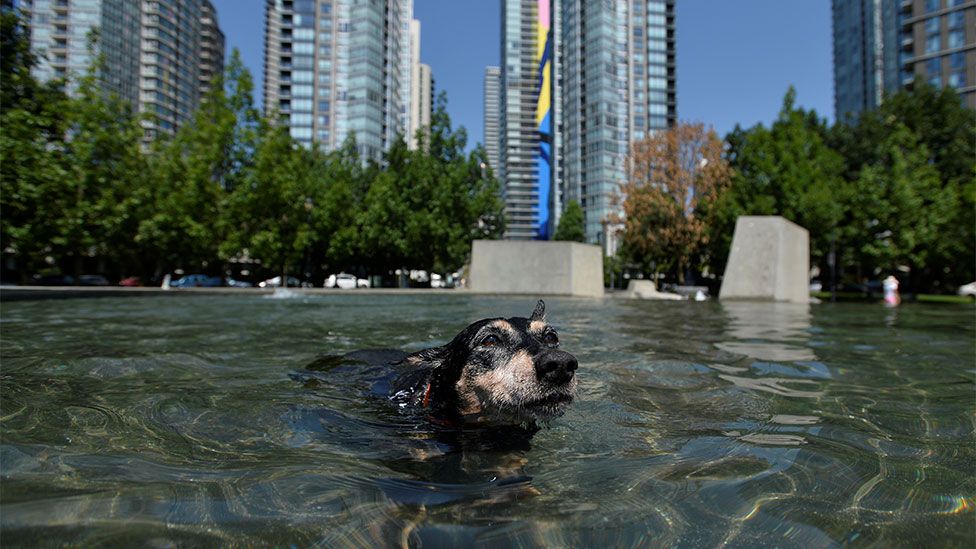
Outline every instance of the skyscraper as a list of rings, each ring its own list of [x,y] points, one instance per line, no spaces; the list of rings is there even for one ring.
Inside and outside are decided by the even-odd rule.
[[[552,170],[553,155],[551,150],[547,159],[542,160],[542,146],[551,146],[551,127],[540,133],[540,126],[553,123],[551,90],[553,66],[550,57],[542,64],[552,34],[552,6],[550,0],[502,0],[501,75],[499,141],[499,165],[495,171],[503,185],[506,220],[505,239],[546,239],[551,229]]]
[[[410,57],[409,61],[410,75],[410,90],[408,100],[409,117],[406,133],[407,143],[412,150],[418,146],[416,135],[417,129],[429,128],[431,122],[433,83],[432,71],[430,66],[420,62],[421,27],[419,20],[413,19],[410,23]]]
[[[563,86],[561,132],[564,137],[562,152],[562,184],[566,200],[576,200],[582,206],[585,216],[585,234],[588,242],[603,244],[607,255],[616,251],[607,237],[605,226],[608,216],[616,209],[612,201],[627,177],[627,160],[632,142],[644,138],[648,133],[674,125],[676,118],[675,18],[673,0],[636,0],[605,3],[598,0],[562,0],[562,65],[560,70]]]
[[[903,85],[909,87],[918,81],[925,81],[937,87],[953,87],[961,94],[965,106],[976,110],[976,0],[904,0],[900,3],[903,56]]]
[[[833,0],[832,5],[835,105],[835,115],[838,120],[879,107],[885,94],[912,87],[918,81],[928,82],[938,87],[951,86],[959,91],[968,107],[976,109],[976,3],[972,0]]]
[[[349,135],[354,134],[363,159],[380,159],[383,152],[398,134],[405,134],[409,124],[410,65],[409,23],[412,13],[412,0],[379,0],[372,2],[349,0],[316,1],[312,0],[267,0],[265,14],[265,62],[264,105],[266,113],[277,112],[296,140],[308,147],[315,141],[327,150],[338,147]]]
[[[200,92],[204,95],[210,91],[214,78],[221,75],[223,68],[223,63],[225,52],[225,38],[223,33],[220,29],[217,20],[217,14],[210,0],[204,0],[201,10],[201,32],[199,61],[200,69]]]
[[[500,110],[499,100],[501,71],[499,67],[489,66],[485,71],[483,90],[484,143],[489,166],[498,176],[499,164],[499,124]]]
[[[642,139],[648,132],[669,127],[676,121],[676,97],[674,0],[626,0],[608,3],[601,0],[503,0],[500,93],[499,161],[496,171],[504,187],[507,219],[506,238],[547,238],[557,223],[560,207],[569,199],[578,201],[584,210],[586,241],[603,244],[607,253],[614,252],[604,224],[615,208],[613,198],[626,178],[626,163],[631,141]]]
[[[215,11],[208,0],[183,0],[179,2],[152,0],[33,0],[22,4],[28,10],[32,49],[41,55],[41,61],[34,70],[38,79],[65,78],[84,73],[92,61],[88,46],[90,34],[97,29],[96,53],[104,57],[103,80],[107,89],[132,105],[135,111],[152,113],[155,117],[143,122],[148,140],[161,131],[172,133],[192,115],[210,81],[204,74],[212,75],[223,71],[223,36],[217,24]]]

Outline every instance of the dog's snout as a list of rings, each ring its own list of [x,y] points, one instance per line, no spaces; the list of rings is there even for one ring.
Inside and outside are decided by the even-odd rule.
[[[536,373],[539,380],[558,385],[567,383],[573,378],[574,372],[578,367],[578,362],[574,356],[566,352],[559,350],[547,352],[536,361]]]

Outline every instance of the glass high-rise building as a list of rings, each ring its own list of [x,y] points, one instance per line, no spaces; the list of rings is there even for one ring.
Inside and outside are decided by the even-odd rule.
[[[89,36],[95,31],[97,35],[96,54],[104,55],[103,82],[107,89],[132,105],[135,111],[155,115],[143,123],[148,141],[161,132],[172,133],[193,114],[210,80],[200,75],[222,73],[224,40],[216,20],[216,12],[208,0],[32,0],[21,3],[28,11],[32,50],[40,54],[41,60],[34,70],[38,79],[69,78],[85,73],[92,60],[89,50]],[[74,87],[69,79],[69,91]]]
[[[576,200],[584,208],[586,241],[602,244],[609,255],[616,250],[606,223],[616,207],[613,200],[625,180],[630,144],[653,131],[670,127],[676,120],[675,17],[673,0],[622,0],[610,3],[600,0],[503,0],[500,94],[499,164],[496,170],[505,192],[507,238],[520,239],[547,238],[558,222],[560,208],[569,200]],[[548,37],[537,22],[540,16],[548,22]],[[549,62],[549,75],[542,69]],[[551,182],[547,193],[545,177]]]
[[[209,92],[216,77],[221,76],[225,51],[225,37],[218,24],[216,11],[209,0],[205,0],[201,7],[201,34],[199,60],[200,72],[199,76],[200,86],[200,92],[204,95]]]
[[[833,0],[832,5],[835,105],[835,115],[838,120],[880,106],[885,94],[913,86],[916,82],[924,81],[939,87],[947,86],[955,88],[963,97],[964,102],[970,109],[976,107],[976,0]]]
[[[599,0],[562,0],[562,60],[560,72],[563,85],[561,132],[563,136],[562,151],[562,184],[565,200],[575,200],[582,206],[585,216],[585,234],[588,242],[602,244],[607,254],[615,253],[615,244],[607,233],[606,220],[615,210],[614,199],[627,177],[627,160],[632,142],[643,139],[650,132],[667,128],[676,122],[675,17],[673,0],[636,0],[607,3]]]
[[[412,14],[412,0],[377,0],[369,2],[354,0],[267,0],[265,14],[265,60],[264,107],[267,114],[277,112],[296,140],[306,146],[317,143],[328,151],[337,147],[353,133],[363,159],[380,159],[383,152],[398,134],[405,134],[409,125],[410,85],[410,22]]]
[[[484,144],[489,165],[498,176],[499,162],[499,148],[500,84],[501,72],[500,67],[488,66],[485,71],[483,89]]]

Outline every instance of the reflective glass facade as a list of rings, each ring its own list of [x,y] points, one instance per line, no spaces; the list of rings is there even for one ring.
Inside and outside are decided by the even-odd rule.
[[[613,201],[627,175],[627,161],[631,142],[642,139],[649,133],[673,125],[676,119],[675,24],[673,0],[637,0],[608,3],[597,0],[562,0],[562,52],[560,74],[562,85],[561,149],[562,185],[564,201],[575,200],[582,206],[585,216],[585,234],[588,242],[602,244],[607,253],[614,253],[615,244],[607,239],[606,221],[615,208]]]
[[[316,1],[312,0],[268,0],[266,5],[265,66],[265,112],[277,112],[295,139],[307,147],[317,143],[328,151],[337,147],[353,132],[363,158],[380,159],[383,152],[398,134],[405,134],[409,123],[410,72],[409,23],[412,13],[412,0],[379,0],[372,2],[349,0]]]
[[[926,82],[938,87],[949,86],[956,88],[969,108],[976,108],[976,0],[834,0],[832,4],[835,100],[835,114],[838,119],[876,108],[883,100],[884,94],[911,87],[917,82]]]
[[[217,25],[216,13],[208,0],[35,0],[22,4],[30,11],[31,47],[43,57],[35,72],[40,79],[66,78],[83,74],[91,61],[88,46],[89,33],[98,29],[97,53],[104,54],[103,80],[107,89],[132,104],[134,110],[155,115],[143,123],[146,139],[151,140],[160,132],[172,133],[192,115],[209,83],[209,76],[223,71],[224,38]]]

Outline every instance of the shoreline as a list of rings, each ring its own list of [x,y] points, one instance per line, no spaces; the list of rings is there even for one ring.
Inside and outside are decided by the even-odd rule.
[[[239,288],[223,287],[179,288],[163,289],[159,287],[72,286],[1,286],[0,291],[0,302],[58,299],[114,297],[151,297],[199,295],[235,295],[240,296],[273,295],[278,288]],[[581,297],[559,294],[500,294],[496,292],[479,292],[467,289],[405,288],[364,288],[350,289],[328,288],[288,288],[289,291],[304,295],[462,295],[470,296],[479,295],[524,295],[552,297]],[[612,292],[605,292],[599,299],[612,296]]]

